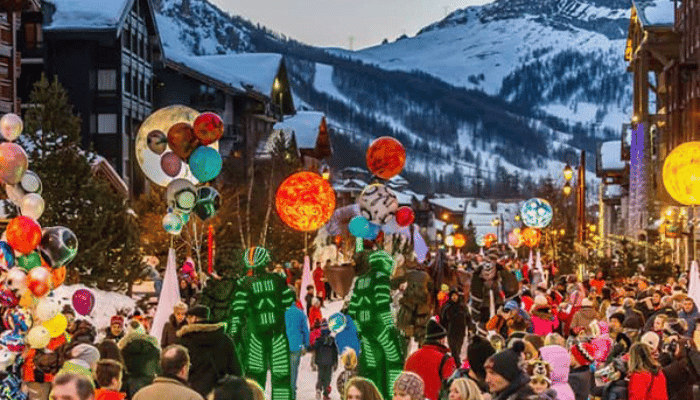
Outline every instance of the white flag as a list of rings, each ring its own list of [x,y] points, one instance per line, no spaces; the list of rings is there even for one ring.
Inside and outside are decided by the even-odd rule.
[[[176,260],[175,250],[171,247],[169,250],[166,270],[162,289],[150,333],[150,335],[156,337],[160,343],[162,335],[162,331],[165,324],[173,312],[174,305],[181,300],[177,275]]]

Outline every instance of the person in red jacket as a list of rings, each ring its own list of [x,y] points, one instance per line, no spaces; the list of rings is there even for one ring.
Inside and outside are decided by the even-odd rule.
[[[322,267],[320,262],[316,262],[316,267],[312,274],[313,279],[317,298],[319,298],[321,302],[321,306],[323,306],[323,301],[326,297],[324,279],[325,281],[324,271]]]
[[[646,344],[639,342],[632,345],[629,351],[629,360],[628,365],[629,369],[628,400],[668,400],[668,396],[665,376],[659,363],[653,358],[651,348]]]
[[[124,400],[127,394],[119,391],[122,385],[123,365],[115,360],[105,360],[107,359],[98,361],[95,371],[95,379],[100,388],[95,391],[95,400]]]
[[[317,321],[321,322],[322,318],[321,305],[321,300],[318,298],[313,298],[311,307],[308,314],[309,326],[314,326]]]
[[[448,332],[436,321],[432,318],[427,325],[427,331],[426,340],[421,348],[409,356],[406,362],[404,370],[416,373],[422,378],[425,384],[425,395],[428,400],[437,400],[442,381],[452,375],[456,368],[454,359],[449,352],[449,348],[444,343]]]

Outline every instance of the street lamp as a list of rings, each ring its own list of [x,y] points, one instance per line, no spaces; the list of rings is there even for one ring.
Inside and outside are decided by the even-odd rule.
[[[568,197],[572,192],[572,188],[569,182],[567,181],[562,190],[565,197]]]
[[[574,171],[573,170],[572,168],[568,163],[563,170],[563,174],[565,179],[567,183],[572,180]]]

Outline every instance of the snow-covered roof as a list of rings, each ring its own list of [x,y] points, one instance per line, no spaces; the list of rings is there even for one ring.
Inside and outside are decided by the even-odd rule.
[[[393,190],[393,192],[396,196],[399,204],[401,206],[410,206],[412,203],[413,194],[407,193],[406,193],[399,191]]]
[[[632,0],[637,10],[637,14],[643,27],[655,26],[660,27],[672,27],[674,23],[674,18],[675,14],[674,9],[674,2],[671,0]]]
[[[603,197],[606,198],[618,198],[622,196],[622,192],[623,192],[622,186],[618,184],[613,184],[615,185],[605,185],[604,190]]]
[[[252,90],[267,97],[271,96],[274,82],[282,61],[282,55],[273,53],[255,53],[197,56],[188,55],[166,48],[165,53],[166,61],[182,65],[198,72],[234,89],[242,91]]]
[[[295,115],[275,124],[274,129],[279,130],[283,130],[287,132],[294,132],[298,149],[312,149],[316,147],[319,131],[324,115],[322,112],[312,111],[300,111]]]
[[[625,163],[622,159],[621,154],[621,145],[619,140],[615,141],[607,141],[602,143],[600,147],[600,166],[602,170],[610,171],[613,170],[623,170],[625,167]]]
[[[72,30],[76,29],[85,30],[102,30],[115,29],[119,24],[126,11],[131,5],[133,0],[47,0],[55,6],[56,11],[51,17],[50,22],[43,26],[44,31],[61,30]]]
[[[453,212],[463,212],[465,204],[465,198],[448,197],[449,198],[434,198],[429,200],[429,203],[435,205]]]
[[[334,190],[339,191],[349,192],[353,192],[362,191],[367,185],[367,183],[359,179],[346,179],[341,182],[333,185]]]

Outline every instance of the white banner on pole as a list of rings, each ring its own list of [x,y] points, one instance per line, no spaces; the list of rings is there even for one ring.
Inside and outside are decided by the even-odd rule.
[[[160,343],[163,328],[168,319],[173,312],[174,305],[181,300],[177,275],[176,259],[175,250],[171,247],[169,250],[167,263],[163,285],[157,307],[150,333],[150,335],[156,337]]]

